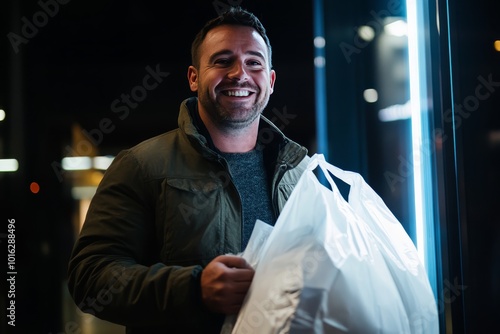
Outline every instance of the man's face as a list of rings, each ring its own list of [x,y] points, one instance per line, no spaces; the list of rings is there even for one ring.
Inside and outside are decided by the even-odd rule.
[[[267,104],[273,91],[275,79],[275,72],[270,70],[267,47],[262,37],[252,27],[229,25],[224,25],[215,28],[209,32],[200,47],[200,65],[198,70],[191,66],[188,71],[188,77],[191,89],[198,92],[200,114],[206,115],[218,128],[229,131],[245,128],[256,120]]]

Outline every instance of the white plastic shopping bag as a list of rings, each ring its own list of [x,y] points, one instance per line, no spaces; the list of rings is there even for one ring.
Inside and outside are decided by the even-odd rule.
[[[244,251],[239,255],[245,259],[252,267],[252,268],[256,269],[260,258],[262,255],[262,251],[265,244],[267,240],[273,229],[273,226],[266,223],[258,219],[257,219],[255,224],[250,238]],[[233,332],[234,325],[237,319],[236,315],[231,314],[226,316],[220,334],[229,334]]]
[[[383,201],[358,173],[343,170],[326,162],[323,157],[319,156],[319,165],[323,170],[326,176],[328,172],[350,185],[350,189],[348,202],[354,210],[368,227],[370,236],[378,247],[385,259],[394,281],[397,286],[412,328],[412,333],[437,333],[439,329],[439,322],[436,302],[430,286],[427,274],[418,256],[418,252],[409,236],[397,219],[388,208]]]
[[[343,171],[327,163],[322,155],[313,155],[311,162],[294,189],[257,259],[258,264],[252,284],[231,333],[412,333],[439,333],[436,303],[424,269],[418,258],[416,249],[411,240],[375,192],[355,173]],[[349,201],[344,200],[328,171],[351,185]],[[319,166],[324,171],[331,186],[332,191],[321,184],[312,170]]]

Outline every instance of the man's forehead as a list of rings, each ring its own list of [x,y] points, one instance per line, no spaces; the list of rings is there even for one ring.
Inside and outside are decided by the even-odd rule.
[[[267,47],[265,42],[261,35],[252,27],[236,25],[223,25],[215,28],[209,31],[204,39],[203,44],[208,45],[214,44],[217,45],[221,43],[232,44],[232,43],[245,44],[245,43],[252,44],[259,46],[264,49],[268,48]]]

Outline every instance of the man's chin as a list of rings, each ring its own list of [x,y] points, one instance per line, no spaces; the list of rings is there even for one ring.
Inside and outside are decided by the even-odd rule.
[[[253,110],[248,112],[252,112],[251,116],[248,113],[244,115],[239,115],[242,117],[238,117],[233,114],[233,115],[225,118],[221,123],[224,127],[228,129],[239,130],[247,128],[250,125],[257,119],[259,118],[260,114],[261,113],[253,114]]]

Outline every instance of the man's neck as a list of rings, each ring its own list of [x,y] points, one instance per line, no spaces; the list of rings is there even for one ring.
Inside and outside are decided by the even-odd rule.
[[[222,152],[229,153],[242,153],[250,151],[254,149],[256,144],[260,117],[256,119],[253,123],[244,129],[234,130],[229,130],[221,129],[214,124],[209,117],[202,113],[200,113],[200,117],[211,137],[212,141],[216,148]]]
[[[254,149],[257,141],[258,125],[259,119],[255,119],[257,120],[248,127],[244,129],[228,132],[223,131],[209,123],[210,124],[205,123],[214,144],[221,152],[232,153],[242,153],[250,151]]]

